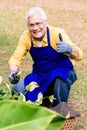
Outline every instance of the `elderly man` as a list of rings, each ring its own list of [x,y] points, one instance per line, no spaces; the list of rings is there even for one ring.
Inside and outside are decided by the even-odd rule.
[[[83,57],[81,49],[73,43],[71,41],[66,33],[63,29],[49,26],[48,24],[47,17],[44,11],[39,7],[34,7],[28,10],[26,17],[28,29],[24,31],[20,38],[16,49],[14,53],[11,57],[9,61],[10,71],[9,77],[9,81],[14,84],[13,91],[17,92],[21,92],[25,95],[26,99],[26,100],[30,100],[33,102],[37,100],[39,92],[43,95],[43,98],[52,95],[54,95],[55,100],[53,102],[53,106],[54,106],[62,102],[67,102],[69,96],[71,85],[75,82],[77,78],[75,70],[74,71],[75,60],[81,60]],[[27,53],[28,52],[31,56],[33,61],[32,72],[22,79],[20,80],[19,76],[17,74],[21,65],[22,61]],[[32,91],[27,90],[27,86],[31,85],[29,84],[36,86]],[[44,103],[45,105],[49,103],[46,100],[46,104]]]

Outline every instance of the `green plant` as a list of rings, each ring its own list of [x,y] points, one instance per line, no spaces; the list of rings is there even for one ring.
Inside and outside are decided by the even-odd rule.
[[[25,96],[21,93],[16,93],[13,95],[12,96],[11,89],[10,85],[6,82],[4,80],[4,83],[7,89],[4,89],[0,88],[0,100],[6,100],[4,99],[14,100],[25,101]],[[3,79],[2,78],[0,75],[0,84],[1,84]]]
[[[32,129],[39,130],[55,130],[59,129],[58,130],[64,125],[65,119],[65,118],[60,115],[59,114],[48,109],[44,107],[33,105],[35,104],[31,104],[27,102],[23,102],[11,100],[3,100],[5,101],[0,101],[0,130],[20,130],[18,129],[25,130],[34,130]]]
[[[6,82],[4,80],[4,83],[7,88],[5,91],[5,89],[1,89],[0,87],[0,100],[11,99],[15,100],[26,101],[25,95],[21,93],[18,93],[14,92],[13,96],[12,94],[11,90],[12,92],[10,85]],[[29,101],[31,100],[27,101],[36,105],[38,105],[42,104],[42,100],[45,98],[49,98],[50,102],[53,102],[54,98],[53,95],[52,95],[48,97],[44,97],[43,99],[43,94],[41,93],[38,94],[38,99],[34,102]],[[34,82],[32,82],[26,87],[28,91],[33,91],[37,86],[34,85],[38,85]],[[2,76],[0,76],[0,83],[1,85],[3,78],[2,80]],[[21,73],[22,72],[17,73],[20,75]]]
[[[38,106],[38,105],[42,99],[42,97],[40,94],[38,101],[34,102],[36,103],[30,103],[29,101],[24,102],[25,100],[25,99],[24,95],[20,93],[19,94],[15,93],[12,97],[11,90],[11,89],[8,83],[5,82],[6,87],[7,85],[8,91],[0,89],[0,130],[20,130],[18,129],[25,130],[30,130],[34,129],[39,130],[52,130],[59,129],[63,126],[65,121],[65,117],[44,107]],[[0,75],[0,85],[2,81],[2,78]],[[52,99],[52,97],[49,97],[49,99]]]

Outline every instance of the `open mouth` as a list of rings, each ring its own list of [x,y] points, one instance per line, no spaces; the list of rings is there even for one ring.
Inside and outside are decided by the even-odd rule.
[[[33,31],[33,35],[36,36],[37,36],[41,35],[41,30],[39,31]]]
[[[41,33],[41,30],[37,31],[33,31],[34,34],[38,34]]]

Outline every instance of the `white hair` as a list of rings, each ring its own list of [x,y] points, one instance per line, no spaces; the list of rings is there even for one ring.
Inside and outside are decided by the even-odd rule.
[[[37,13],[40,14],[40,15],[43,20],[47,20],[47,18],[46,14],[42,8],[38,7],[34,7],[30,8],[26,14],[26,19],[28,23],[28,18],[32,16]]]

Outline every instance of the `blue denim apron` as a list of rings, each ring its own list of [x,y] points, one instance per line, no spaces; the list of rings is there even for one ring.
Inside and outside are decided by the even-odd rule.
[[[25,77],[24,82],[25,88],[30,82],[34,81],[37,82],[40,87],[34,89],[32,92],[28,91],[26,92],[25,97],[26,95],[26,100],[31,100],[33,102],[38,99],[37,98],[39,92],[43,93],[45,92],[47,88],[53,80],[57,77],[59,77],[63,79],[63,80],[67,80],[67,78],[69,74],[69,73],[73,68],[73,66],[68,56],[65,55],[61,53],[59,53],[51,47],[50,40],[50,35],[49,28],[47,28],[47,38],[48,46],[42,47],[34,47],[32,42],[32,45],[30,51],[31,56],[34,62],[33,67],[32,73],[29,74]]]

